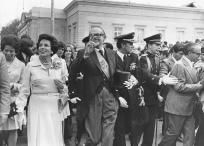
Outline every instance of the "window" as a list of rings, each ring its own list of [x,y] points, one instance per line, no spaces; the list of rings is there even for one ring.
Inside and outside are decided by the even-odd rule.
[[[184,41],[184,30],[177,30],[177,41],[182,42]]]
[[[73,42],[76,42],[77,33],[77,29],[75,24],[73,27]]]
[[[123,27],[119,25],[114,25],[114,38],[118,36],[123,34]]]
[[[183,42],[185,41],[185,28],[176,28],[176,41]]]
[[[197,28],[195,31],[195,39],[201,39],[199,40],[204,39],[204,28]]]
[[[71,42],[71,26],[68,26],[68,42]]]
[[[102,23],[98,22],[89,22],[89,30],[90,30],[95,27],[101,27]]]
[[[144,38],[145,32],[145,26],[137,26],[136,24],[135,29],[135,37],[136,43],[144,43],[144,39],[143,41]]]
[[[156,29],[157,33],[160,33],[162,38],[162,41],[165,41],[166,39],[166,26],[156,26]]]

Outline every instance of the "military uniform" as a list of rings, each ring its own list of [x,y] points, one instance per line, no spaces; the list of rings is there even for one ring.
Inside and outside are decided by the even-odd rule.
[[[121,97],[125,99],[126,100],[129,107],[127,108],[121,107],[120,105],[116,121],[115,129],[115,136],[113,146],[124,146],[126,145],[125,134],[131,129],[131,112],[134,106],[133,105],[137,100],[138,95],[136,87],[131,88],[133,89],[128,90],[123,84],[123,82],[121,78],[125,78],[128,79],[128,73],[129,75],[131,74],[130,65],[133,63],[138,64],[138,59],[137,55],[132,53],[130,54],[125,54],[121,52],[120,51],[121,48],[118,48],[118,50],[116,53],[116,64],[117,72],[114,78],[114,83],[116,91],[118,97]],[[131,43],[131,44],[135,41],[131,40],[134,38],[134,33],[130,33],[128,34],[122,35],[115,38],[117,41],[117,43]]]
[[[116,54],[116,67],[117,71],[115,75],[114,82],[115,88],[117,91],[117,96],[120,97],[124,98],[127,102],[128,106],[128,108],[120,107],[119,110],[116,121],[115,129],[115,133],[114,146],[125,146],[125,134],[127,131],[130,132],[130,136],[131,146],[134,146],[138,144],[139,140],[139,136],[137,128],[147,121],[147,118],[145,113],[146,111],[145,107],[139,105],[141,102],[141,95],[140,93],[141,89],[141,85],[145,83],[146,82],[150,82],[155,85],[156,84],[158,84],[159,78],[160,77],[154,76],[154,75],[142,70],[139,66],[138,62],[138,58],[136,54],[131,53],[127,55],[122,53],[121,48],[119,48],[119,50]],[[124,80],[127,80],[128,74],[131,75],[135,76],[138,80],[139,83],[131,89],[128,89],[124,87],[123,83]],[[134,33],[129,33],[131,34],[122,35],[117,37],[117,41],[121,41],[126,42],[133,43]],[[134,63],[135,63],[135,68],[133,69],[132,70],[130,66]],[[123,81],[119,80],[122,80],[123,77]]]
[[[143,133],[143,139],[142,146],[152,146],[154,135],[155,124],[155,120],[157,116],[158,103],[157,92],[159,88],[159,86],[154,84],[153,82],[146,82],[143,84],[144,92],[144,96],[145,104],[147,112],[146,113],[148,117],[148,121],[142,125],[138,127],[138,134],[139,138]],[[159,61],[158,57],[154,54],[152,54],[148,49],[146,54],[141,55],[140,60],[140,67],[150,73],[154,75],[158,75],[159,73]],[[160,43],[161,38],[160,34],[157,34],[144,39],[148,45],[148,43]],[[154,78],[151,79],[154,80]]]

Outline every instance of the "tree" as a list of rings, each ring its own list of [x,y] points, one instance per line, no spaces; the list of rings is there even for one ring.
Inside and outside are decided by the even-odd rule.
[[[20,20],[18,19],[13,20],[10,24],[9,24],[3,27],[2,28],[2,29],[0,33],[1,37],[2,37],[9,34],[13,34],[17,36],[18,32],[18,29],[17,28],[20,22]]]

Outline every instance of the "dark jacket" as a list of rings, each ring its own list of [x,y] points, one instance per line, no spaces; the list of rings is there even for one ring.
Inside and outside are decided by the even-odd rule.
[[[155,56],[151,54],[145,54],[147,55],[142,55],[140,58],[140,67],[144,70],[145,70],[153,75],[158,75],[159,73],[159,66],[161,65],[159,65],[157,60]],[[154,84],[153,82],[145,81],[144,85],[143,83],[144,92],[144,96],[146,105],[156,105],[158,104],[157,91],[159,90],[159,86]]]
[[[80,51],[77,56],[76,60],[74,61],[73,66],[70,72],[69,77],[69,88],[70,92],[73,92],[76,88],[77,90],[77,82],[76,80],[77,74],[81,72],[83,75],[83,93],[75,92],[74,91],[75,96],[82,96],[78,94],[83,94],[83,105],[85,110],[84,113],[87,113],[88,109],[89,101],[98,93],[102,90],[103,86],[106,86],[110,92],[112,92],[115,96],[115,92],[113,84],[113,77],[115,73],[116,67],[116,65],[115,52],[109,49],[105,49],[105,57],[109,66],[110,77],[108,80],[107,78],[101,69],[100,64],[99,62],[95,51],[92,52],[88,58],[84,58],[84,50]]]

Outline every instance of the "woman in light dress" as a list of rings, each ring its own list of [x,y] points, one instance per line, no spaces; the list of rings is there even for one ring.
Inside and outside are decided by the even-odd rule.
[[[59,112],[60,104],[60,98],[63,93],[64,86],[62,82],[63,78],[59,72],[61,71],[61,67],[58,65],[53,66],[52,62],[51,55],[57,48],[57,40],[53,36],[46,34],[41,34],[38,39],[37,45],[38,53],[39,51],[39,56],[27,64],[23,80],[23,85],[20,94],[16,100],[17,108],[21,111],[26,104],[27,98],[31,93],[28,109],[27,127],[28,131],[28,146],[64,146],[62,131],[62,118],[61,109]],[[63,112],[68,114],[70,112]],[[66,98],[66,95],[62,96]]]
[[[25,68],[25,64],[16,58],[16,54],[18,51],[18,49],[19,41],[17,37],[12,35],[8,35],[10,36],[5,36],[2,40],[1,49],[6,59],[6,64],[8,68],[8,72],[10,87],[10,91],[11,103],[14,103],[19,93],[20,88],[22,84],[22,80],[23,74]],[[18,134],[17,133],[17,129],[21,128],[22,125],[18,125],[18,122],[19,114],[24,114],[22,113],[14,114],[10,116],[7,121],[4,125],[4,130],[8,131],[8,133],[5,139],[7,140],[6,142],[8,146],[16,146]]]

